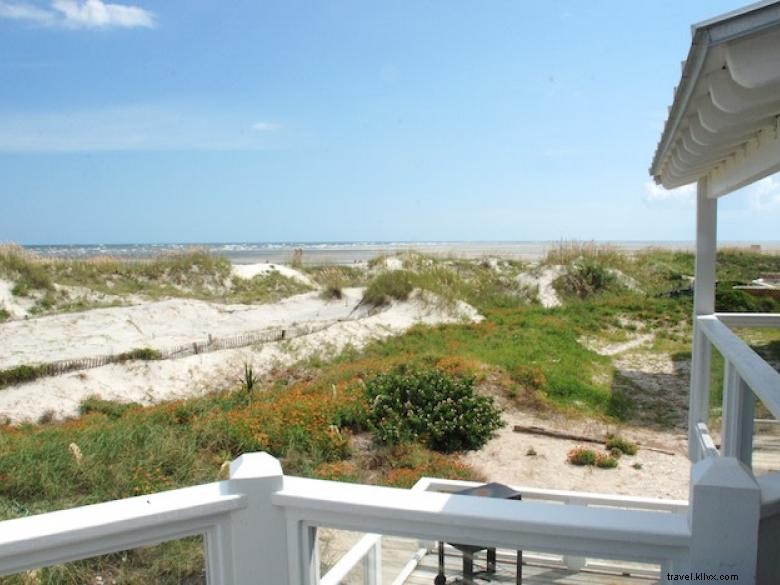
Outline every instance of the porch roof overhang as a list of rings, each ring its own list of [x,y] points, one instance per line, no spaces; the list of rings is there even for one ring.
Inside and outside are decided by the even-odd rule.
[[[650,169],[651,174],[657,183],[668,189],[679,187],[707,177],[707,194],[712,198],[719,197],[780,170],[780,0],[761,2],[692,26],[692,44],[683,68],[681,80],[675,89],[673,102]]]

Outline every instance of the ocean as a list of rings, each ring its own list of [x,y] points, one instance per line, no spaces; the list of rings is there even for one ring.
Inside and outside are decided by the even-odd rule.
[[[265,262],[278,263],[290,262],[295,249],[301,249],[303,262],[307,264],[338,264],[345,265],[363,262],[380,255],[412,250],[428,254],[466,258],[494,257],[517,260],[536,261],[544,257],[547,251],[561,245],[559,241],[471,242],[367,242],[278,242],[170,243],[43,245],[24,245],[26,249],[44,257],[83,258],[109,256],[131,259],[143,259],[163,254],[180,252],[192,248],[204,248],[215,254],[225,256],[234,264],[248,264]],[[677,250],[692,251],[694,246],[692,241],[618,241],[614,242],[595,242],[630,252],[652,247]],[[761,249],[777,251],[780,247],[780,242],[720,242],[720,246],[736,246],[740,247],[761,246]]]

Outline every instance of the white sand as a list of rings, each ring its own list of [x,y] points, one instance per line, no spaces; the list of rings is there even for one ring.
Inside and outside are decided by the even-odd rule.
[[[6,310],[10,314],[10,318],[22,318],[28,314],[29,310],[33,305],[35,301],[27,298],[14,296],[11,291],[14,285],[11,281],[0,279],[0,307]]]
[[[467,454],[464,460],[490,480],[520,486],[673,499],[687,499],[688,493],[690,465],[686,455],[687,437],[683,434],[634,428],[619,429],[594,421],[574,420],[560,416],[544,418],[508,409],[504,412],[504,420],[508,423],[483,449]],[[514,432],[512,427],[516,425],[535,426],[596,438],[605,437],[607,432],[616,432],[627,439],[639,442],[641,446],[636,456],[622,456],[617,467],[613,469],[573,466],[566,461],[567,451],[579,445],[598,451],[604,447],[596,444]],[[651,450],[647,447],[671,451],[673,455]],[[537,455],[526,455],[531,448]],[[641,469],[634,468],[633,464],[639,464]]]
[[[519,284],[528,287],[536,287],[538,299],[542,306],[549,308],[560,306],[561,302],[552,284],[555,279],[562,274],[562,266],[551,266],[540,270],[536,270],[518,275],[516,279]]]
[[[0,324],[0,337],[2,344],[0,355],[0,370],[18,365],[119,353],[140,347],[165,348],[206,340],[210,334],[214,337],[232,336],[245,332],[275,327],[284,327],[299,323],[316,323],[364,315],[367,309],[356,309],[362,295],[362,289],[345,289],[343,300],[327,302],[319,298],[316,292],[293,296],[277,303],[261,305],[226,305],[189,299],[173,299],[125,307],[116,307],[48,316],[33,319],[12,321]]]
[[[256,264],[237,265],[233,265],[232,271],[235,276],[246,279],[250,279],[258,275],[266,275],[271,272],[277,272],[283,276],[299,282],[305,285],[317,288],[317,284],[306,275],[300,271],[286,265],[270,263],[254,263]]]
[[[151,403],[164,400],[198,395],[208,391],[233,387],[238,383],[245,363],[251,363],[257,375],[314,355],[329,356],[350,344],[359,349],[372,340],[399,334],[418,322],[431,324],[482,319],[473,308],[463,302],[451,308],[432,302],[429,295],[417,292],[408,302],[396,303],[373,315],[360,308],[357,319],[339,322],[322,331],[292,340],[239,349],[207,353],[180,359],[110,365],[53,377],[43,378],[30,383],[0,390],[0,415],[15,421],[36,420],[45,413],[52,412],[58,417],[75,416],[83,398],[96,394],[105,399]],[[105,348],[158,347],[194,336],[201,340],[207,331],[224,334],[271,325],[315,322],[346,317],[354,310],[361,295],[360,289],[346,289],[346,300],[329,302],[319,299],[315,293],[300,295],[272,305],[222,307],[207,303],[179,300],[129,307],[96,310],[74,315],[61,315],[0,325],[4,354],[10,351],[24,362],[44,361],[67,355],[75,357],[107,352]],[[6,336],[6,330],[13,334],[12,338]]]

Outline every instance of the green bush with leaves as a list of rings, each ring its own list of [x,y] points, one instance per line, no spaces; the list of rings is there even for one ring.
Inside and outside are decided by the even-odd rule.
[[[503,426],[499,410],[494,406],[492,398],[481,396],[474,391],[474,378],[449,375],[437,369],[421,369],[408,371],[403,367],[387,373],[377,375],[366,382],[366,390],[370,403],[369,422],[377,442],[385,444],[397,444],[407,441],[421,441],[432,449],[443,452],[477,449],[483,446],[498,428]]]

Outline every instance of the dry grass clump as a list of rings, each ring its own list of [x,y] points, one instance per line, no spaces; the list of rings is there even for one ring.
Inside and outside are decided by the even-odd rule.
[[[617,458],[605,452],[597,452],[591,449],[582,446],[578,446],[571,449],[567,454],[567,462],[573,465],[582,466],[594,466],[599,468],[608,469],[617,467],[618,463]]]
[[[311,289],[307,286],[273,271],[250,279],[233,278],[230,261],[225,257],[213,255],[205,248],[194,248],[168,253],[145,259],[122,259],[108,256],[79,259],[43,258],[13,244],[0,245],[0,276],[14,281],[13,295],[33,297],[36,301],[31,313],[39,313],[78,310],[121,303],[121,299],[134,294],[154,300],[165,298],[189,298],[236,303],[260,303],[273,302]],[[66,287],[75,287],[72,296]]]
[[[617,267],[624,265],[627,261],[627,256],[617,248],[608,244],[592,242],[583,242],[572,240],[562,240],[548,250],[542,264],[547,265],[569,265],[582,258],[586,258],[597,261],[601,264]]]

